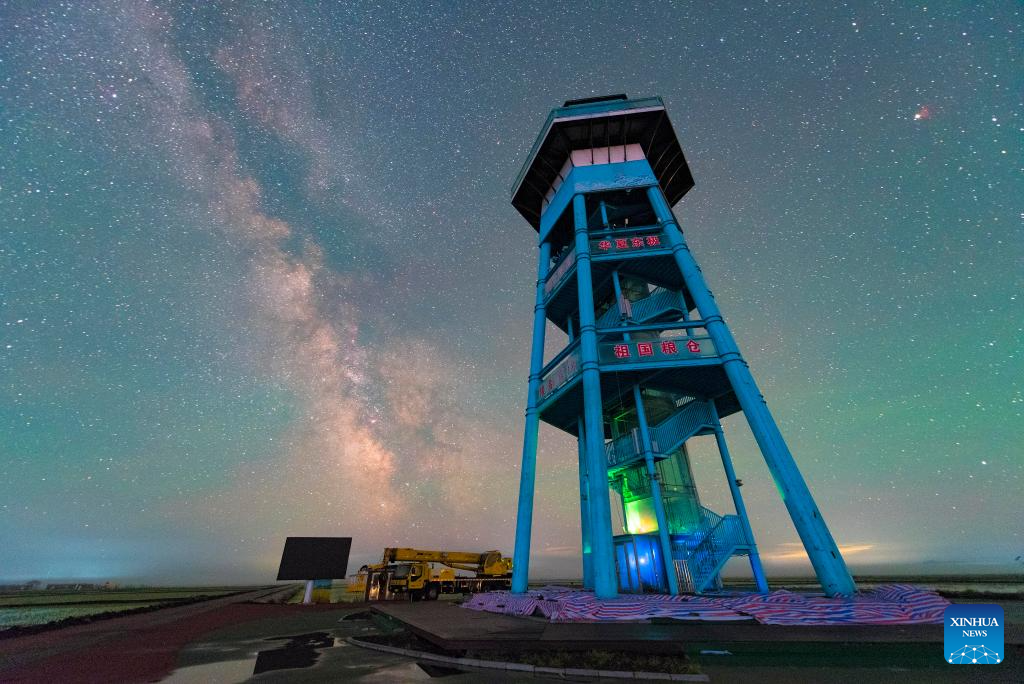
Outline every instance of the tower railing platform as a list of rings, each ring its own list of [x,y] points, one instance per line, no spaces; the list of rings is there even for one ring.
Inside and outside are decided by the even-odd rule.
[[[600,343],[599,365],[602,398],[608,406],[628,401],[636,382],[650,388],[689,396],[714,397],[720,418],[731,415],[738,407],[719,357],[705,336],[690,338],[659,338],[654,340]],[[538,409],[541,420],[573,435],[578,435],[576,418],[582,397],[582,367],[578,345],[571,345],[545,367],[538,389]],[[652,344],[657,351],[655,355],[640,357],[637,350],[639,344]],[[676,344],[677,354],[660,354],[662,343]],[[617,358],[615,346],[629,345],[629,358]],[[668,452],[677,440],[658,437],[663,451]],[[699,346],[699,351],[690,352],[685,345],[691,343]]]
[[[649,226],[615,230],[607,233],[591,231],[590,244],[592,279],[596,286],[594,295],[599,300],[612,291],[611,276],[613,271],[636,276],[658,287],[670,290],[685,290],[685,284],[676,266],[663,226]],[[547,318],[565,332],[568,328],[568,321],[577,309],[578,286],[576,277],[577,259],[575,248],[571,248],[558,257],[544,284],[544,295]]]
[[[645,340],[611,341],[598,343],[598,361],[601,372],[602,396],[607,403],[619,402],[631,394],[633,385],[638,382],[650,387],[692,396],[722,396],[731,394],[721,361],[709,337],[705,335]],[[542,420],[572,434],[577,434],[576,417],[581,394],[582,365],[577,342],[561,351],[542,371],[537,392],[538,409]],[[720,415],[725,416],[733,412],[733,402],[730,400],[720,407]]]

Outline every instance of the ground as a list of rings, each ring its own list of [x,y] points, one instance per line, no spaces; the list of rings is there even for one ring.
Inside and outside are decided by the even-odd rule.
[[[352,604],[306,606],[252,601],[288,598],[288,592],[272,588],[197,603],[0,640],[0,681],[121,682],[144,681],[199,682],[265,681],[311,682],[326,681],[380,682],[425,681],[435,675],[452,682],[481,682],[481,672],[458,673],[421,667],[414,659],[366,650],[345,643],[345,637],[364,636],[393,628],[379,619],[343,619],[365,611],[366,605]],[[808,627],[796,641],[774,630],[770,639],[736,639],[740,632],[726,624],[671,634],[679,625],[635,625],[629,628],[641,639],[657,634],[682,650],[712,682],[754,681],[797,682],[897,680],[901,682],[1024,681],[1024,648],[1019,643],[1024,624],[1024,602],[1000,600],[1008,620],[1007,638],[1016,640],[1002,666],[949,666],[941,660],[941,635],[935,640],[887,643],[884,633],[873,642],[849,643]],[[559,639],[582,637],[608,643],[599,633],[606,625],[564,626],[558,629]],[[427,611],[440,611],[446,622],[470,612],[443,602],[420,604]],[[545,631],[546,624],[533,618],[511,618],[522,633]],[[533,676],[487,672],[486,681],[525,681]],[[709,654],[705,651],[728,651],[728,655]]]

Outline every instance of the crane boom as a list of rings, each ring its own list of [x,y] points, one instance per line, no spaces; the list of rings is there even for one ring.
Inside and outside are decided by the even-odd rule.
[[[427,550],[408,548],[387,548],[384,552],[382,563],[409,561],[438,563],[451,568],[475,572],[480,576],[497,576],[511,573],[512,563],[510,558],[503,557],[500,551],[494,550],[478,553],[470,552]]]

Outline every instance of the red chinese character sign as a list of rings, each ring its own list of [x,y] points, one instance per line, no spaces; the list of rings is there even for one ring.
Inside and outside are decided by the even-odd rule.
[[[578,374],[579,366],[579,359],[577,353],[572,353],[543,377],[538,392],[538,399],[544,400],[571,380]]]
[[[656,341],[630,341],[602,343],[599,347],[599,358],[601,363],[620,363],[627,362],[646,363],[664,360],[677,360],[696,357],[703,358],[716,356],[715,348],[708,337],[693,338],[687,337]]]
[[[615,238],[608,238],[592,241],[591,244],[592,249],[599,253],[604,253],[626,251],[631,252],[653,248],[657,249],[662,247],[660,235],[655,234],[653,235],[643,235]]]

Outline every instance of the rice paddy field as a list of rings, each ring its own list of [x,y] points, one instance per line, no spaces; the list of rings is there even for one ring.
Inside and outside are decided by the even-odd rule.
[[[227,595],[246,589],[241,587],[180,587],[176,588],[146,588],[70,591],[26,591],[0,594],[0,630],[16,627],[28,627],[75,618],[80,618],[161,606],[169,606],[201,599]]]

